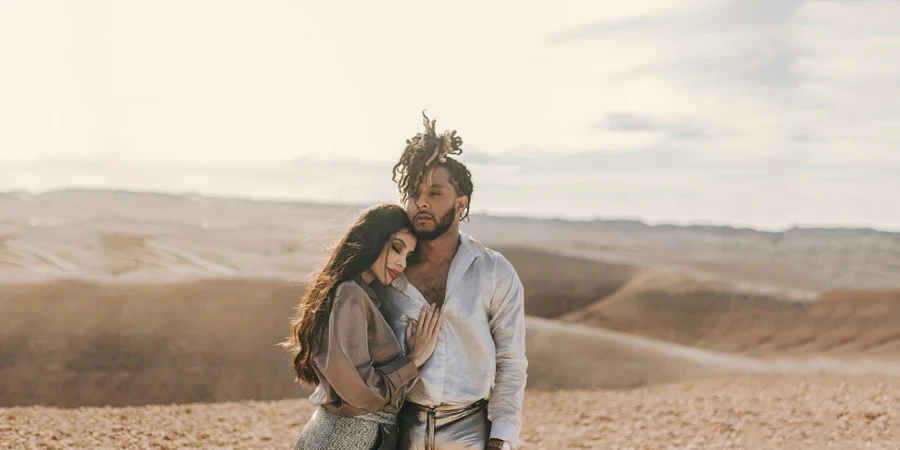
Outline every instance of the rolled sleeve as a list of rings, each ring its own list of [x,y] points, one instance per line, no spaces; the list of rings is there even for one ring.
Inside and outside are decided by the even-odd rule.
[[[418,375],[418,371],[412,359],[404,356],[387,365],[379,367],[378,369],[392,380],[393,384],[400,386],[404,386],[405,385]]]

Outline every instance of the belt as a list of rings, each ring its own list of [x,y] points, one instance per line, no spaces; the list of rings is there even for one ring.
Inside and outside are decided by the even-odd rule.
[[[464,413],[481,408],[488,403],[488,400],[483,399],[466,406],[447,405],[431,406],[422,405],[408,401],[405,405],[410,408],[418,411],[426,413],[425,450],[435,450],[435,431],[436,413],[458,414],[465,415]]]

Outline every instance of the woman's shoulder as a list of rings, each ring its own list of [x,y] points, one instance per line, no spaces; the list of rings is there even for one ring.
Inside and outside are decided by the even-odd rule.
[[[368,321],[373,313],[373,307],[369,298],[364,289],[355,282],[351,280],[340,283],[337,287],[335,291],[331,313],[332,320],[350,321],[355,322],[359,320],[363,320]]]
[[[340,283],[335,289],[334,304],[348,303],[364,305],[369,296],[362,287],[356,282],[352,280],[348,280]]]

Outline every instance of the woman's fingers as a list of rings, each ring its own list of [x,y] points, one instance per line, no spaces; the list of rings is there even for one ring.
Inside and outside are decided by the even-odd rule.
[[[423,331],[427,334],[429,332],[432,319],[433,315],[434,305],[432,304],[428,304],[425,316],[423,323],[422,321],[421,323]]]
[[[430,331],[434,321],[435,321],[435,317],[437,313],[437,305],[435,304],[431,304],[430,306],[428,318],[426,324],[424,324],[426,330]]]
[[[443,310],[439,308],[437,316],[437,321],[436,325],[434,329],[434,335],[436,336],[438,335],[441,328],[443,322],[442,317]]]
[[[424,325],[426,322],[427,315],[430,309],[430,305],[424,305],[420,313],[418,323]]]
[[[405,338],[407,343],[409,342],[412,336],[412,329],[414,324],[413,320],[409,320],[411,321],[408,321],[407,326],[405,332]]]
[[[432,319],[432,323],[430,325],[430,330],[429,330],[431,334],[436,335],[439,326],[441,322],[441,308],[436,308],[433,315]]]
[[[440,328],[442,321],[442,310],[435,304],[428,304],[423,306],[414,334],[418,334],[421,332],[424,338],[432,338],[436,339],[437,334]],[[414,320],[409,318],[410,322],[414,322]]]

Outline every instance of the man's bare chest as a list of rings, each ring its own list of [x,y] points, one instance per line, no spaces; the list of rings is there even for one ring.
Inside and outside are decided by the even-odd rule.
[[[437,267],[435,268],[411,268],[407,270],[407,278],[425,298],[428,302],[443,306],[445,298],[449,267]]]

